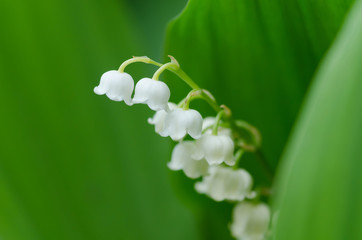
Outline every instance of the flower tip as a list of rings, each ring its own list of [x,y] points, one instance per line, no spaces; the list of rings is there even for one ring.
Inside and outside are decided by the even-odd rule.
[[[227,158],[226,158],[224,162],[226,163],[224,164],[227,164],[229,166],[234,166],[236,161],[237,160],[233,157],[229,158],[231,157]]]
[[[183,139],[185,135],[181,136],[176,136],[172,135],[170,136],[173,141],[179,141]]]
[[[131,106],[134,104],[132,100],[133,99],[127,100],[125,98],[124,103],[125,101],[126,105]]]
[[[199,134],[193,134],[189,132],[189,135],[194,139],[199,139],[201,137],[201,133]]]
[[[147,121],[148,124],[154,125],[155,123],[153,119],[154,118],[148,118]]]
[[[102,95],[106,93],[103,91],[102,90],[99,86],[96,86],[93,91],[94,91],[94,93],[98,95]]]
[[[180,170],[180,167],[179,167],[172,162],[168,162],[167,165],[167,167],[171,170],[175,171]]]

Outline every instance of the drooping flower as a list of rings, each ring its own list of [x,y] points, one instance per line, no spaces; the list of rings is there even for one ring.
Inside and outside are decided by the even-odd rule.
[[[213,135],[210,133],[205,133],[196,141],[197,147],[197,151],[194,152],[193,157],[197,159],[205,158],[210,165],[218,165],[224,162],[231,166],[235,164],[235,159],[233,154],[234,150],[234,143],[232,139],[227,135]]]
[[[233,210],[233,221],[231,225],[231,231],[233,236],[239,240],[263,240],[265,235],[268,230],[270,219],[270,212],[269,208],[266,204],[262,203],[255,204],[247,202],[242,202],[237,205]]]
[[[246,198],[251,198],[252,194],[251,189],[253,181],[251,175],[246,171],[242,169],[232,170],[234,169],[218,166],[210,166],[209,169],[209,175],[204,177],[202,181],[195,184],[195,188],[199,193],[206,194],[216,201],[230,200],[235,201],[241,201]]]
[[[165,110],[160,110],[156,112],[152,118],[148,118],[148,123],[154,125],[155,127],[155,132],[159,134],[164,130],[165,122],[165,120],[167,113]],[[177,106],[176,104],[169,102],[168,105],[168,109],[171,110],[175,109]]]
[[[135,89],[135,94],[133,100],[134,103],[138,103],[147,104],[151,109],[156,111],[163,110],[167,110],[168,106],[167,104],[170,97],[170,91],[168,87],[164,82],[156,80],[149,78],[144,78],[137,82]]]
[[[212,128],[215,123],[216,119],[215,117],[207,117],[203,119],[202,131],[205,133],[210,133],[212,132]],[[218,129],[218,135],[227,135],[231,137],[232,136],[232,132],[230,128],[227,128],[219,126]]]
[[[105,94],[110,99],[116,101],[120,101],[124,100],[127,105],[132,105],[131,97],[134,87],[134,83],[133,79],[129,74],[120,72],[115,70],[111,70],[104,73],[101,77],[100,84],[94,88],[94,92],[99,95]]]
[[[202,124],[202,118],[201,114],[197,111],[192,109],[185,110],[180,108],[176,108],[168,113],[165,118],[165,125],[163,130],[160,135],[165,137],[169,136],[175,141],[181,140],[187,133],[193,138],[196,139],[201,136]]]
[[[172,154],[171,160],[168,164],[168,167],[172,170],[183,170],[186,176],[190,178],[197,178],[206,175],[208,172],[208,168],[209,166],[205,159],[196,160],[191,157],[192,152],[195,151],[196,146],[194,141],[185,141],[177,144],[174,148]]]

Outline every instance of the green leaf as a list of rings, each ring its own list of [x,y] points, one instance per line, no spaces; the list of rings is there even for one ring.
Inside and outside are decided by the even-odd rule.
[[[276,204],[279,214],[275,231],[275,239],[280,240],[315,240],[326,239],[330,240],[345,239],[353,240],[362,239],[362,176],[361,172],[362,164],[361,142],[362,138],[362,64],[362,1],[357,1],[342,30],[322,64],[317,74],[293,135],[283,158],[284,165],[281,169],[278,184],[279,193]]]
[[[147,124],[147,118],[154,114],[145,107],[138,105],[131,108],[122,103],[110,101],[107,97],[94,95],[93,88],[98,84],[101,74],[108,70],[117,69],[123,60],[138,54],[157,54],[145,38],[137,37],[144,33],[137,27],[139,14],[131,11],[124,1],[114,0],[100,1],[96,0],[84,1],[62,0],[42,1],[13,0],[0,2],[0,26],[1,32],[0,77],[1,81],[0,112],[0,239],[13,240],[86,240],[153,239],[196,239],[196,234],[193,217],[174,195],[170,186],[166,163],[169,159],[169,142],[155,134],[153,127]],[[127,69],[133,75],[145,76],[150,66],[138,65]],[[155,32],[160,34],[163,30],[156,26]],[[144,28],[151,28],[146,21]],[[163,36],[159,34],[159,43]]]
[[[191,0],[182,14],[169,25],[165,53],[170,54],[178,59],[183,69],[201,86],[211,91],[221,101],[231,108],[236,118],[241,118],[254,124],[261,130],[263,137],[263,151],[270,164],[275,168],[297,114],[306,90],[318,63],[334,38],[352,1],[348,0],[314,1],[303,0],[297,1],[281,1],[257,0],[253,1],[215,0],[211,2],[207,0]],[[171,81],[171,88],[176,85]]]
[[[256,126],[261,131],[263,138],[262,150],[269,164],[275,169],[312,77],[317,66],[336,35],[353,0],[311,1],[307,0],[291,1],[281,1],[257,0],[253,1],[219,0],[190,0],[184,11],[169,25],[165,50],[165,54],[173,55],[179,62],[182,68],[202,87],[211,91],[219,101],[232,109],[234,117],[245,120]],[[231,238],[225,228],[230,220],[231,203],[228,208],[220,209],[202,197],[187,192],[184,196],[194,209],[205,216],[201,223],[209,225],[203,232],[205,239],[226,239]],[[241,162],[241,166],[247,168],[255,178],[256,185],[269,184],[261,166],[252,154],[245,154]],[[182,83],[171,75],[166,75],[166,79],[171,89],[173,101],[178,102],[189,89]],[[202,109],[203,117],[215,113],[208,111],[205,105],[196,103],[190,107]],[[176,187],[181,191],[186,187],[192,188],[192,184],[187,181],[183,187]],[[215,214],[210,217],[210,211]],[[174,180],[181,184],[181,180]]]

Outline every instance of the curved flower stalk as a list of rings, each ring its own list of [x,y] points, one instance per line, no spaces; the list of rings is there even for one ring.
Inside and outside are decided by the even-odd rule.
[[[266,204],[262,203],[255,204],[248,202],[240,202],[233,210],[233,221],[230,227],[232,235],[236,238],[242,240],[262,240],[267,232],[269,227],[270,217],[270,212],[269,208]]]
[[[196,149],[196,145],[194,141],[185,141],[179,143],[174,147],[171,158],[171,162],[168,163],[168,167],[172,170],[176,171],[179,170],[183,170],[186,176],[190,178],[197,178],[206,175],[208,171],[209,166],[205,159],[198,160],[192,159],[192,154]]]
[[[195,189],[200,193],[209,195],[213,199],[217,201],[229,200],[234,201],[241,201],[248,197],[253,195],[251,191],[252,186],[253,182],[251,175],[246,171],[242,169],[234,170],[233,169],[219,166],[209,167],[209,175],[203,178],[202,182],[195,183]]]
[[[115,70],[112,70],[102,74],[99,86],[94,88],[94,92],[99,95],[105,94],[110,99],[114,101],[120,101],[124,100],[127,105],[132,105],[131,97],[134,87],[134,83],[133,79],[129,74],[125,73],[121,73]]]
[[[261,139],[259,131],[252,125],[242,120],[234,119],[229,108],[224,105],[219,105],[213,95],[208,91],[199,87],[181,68],[175,58],[169,56],[171,61],[165,64],[159,63],[147,57],[134,57],[122,63],[118,71],[112,70],[103,74],[99,85],[94,88],[94,92],[99,95],[106,94],[111,100],[118,101],[124,100],[127,105],[135,103],[147,104],[151,110],[156,111],[152,118],[148,118],[148,123],[154,125],[156,133],[164,137],[170,136],[172,140],[178,141],[172,152],[171,161],[167,164],[170,169],[175,171],[182,170],[186,176],[193,179],[202,177],[201,181],[195,183],[195,190],[201,194],[205,194],[216,201],[235,201],[237,205],[233,211],[233,222],[231,226],[232,235],[236,238],[242,240],[262,240],[268,229],[270,214],[268,206],[259,200],[269,197],[270,192],[268,188],[262,188],[252,191],[253,179],[249,172],[239,167],[244,152],[252,152],[257,158],[271,181],[273,174],[260,151]],[[170,90],[166,84],[158,79],[164,70],[171,71],[192,88],[192,89],[178,105],[169,102]],[[159,67],[152,78],[142,78],[136,85],[133,100],[131,98],[134,88],[134,82],[131,76],[123,71],[127,66],[137,62],[141,62],[155,65]],[[200,99],[208,103],[215,112],[217,116],[210,116],[203,119],[200,113],[196,110],[189,108],[191,102],[196,99]],[[182,140],[188,135],[195,140]],[[253,203],[248,202],[244,199],[253,199]]]

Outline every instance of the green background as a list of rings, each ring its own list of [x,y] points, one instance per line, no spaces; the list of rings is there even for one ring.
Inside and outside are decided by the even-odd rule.
[[[183,9],[185,1],[95,1],[40,1],[17,1],[1,1],[0,6],[1,47],[0,66],[1,91],[0,98],[0,130],[1,134],[0,157],[0,239],[88,239],[196,239],[195,221],[191,213],[173,192],[166,163],[170,157],[170,141],[155,134],[153,127],[147,124],[147,118],[154,114],[145,106],[136,105],[131,108],[122,103],[111,102],[107,97],[94,95],[93,88],[98,84],[101,73],[113,69],[117,69],[122,62],[133,55],[148,55],[160,60],[167,22]],[[136,80],[154,70],[151,66],[137,66],[129,68]]]
[[[344,0],[316,1],[304,0],[207,0],[175,1],[68,0],[36,1],[15,0],[0,2],[0,218],[0,240],[77,239],[156,239],[231,239],[228,227],[231,217],[232,203],[218,203],[194,192],[193,182],[179,172],[171,172],[166,167],[172,148],[171,140],[156,135],[146,119],[154,113],[143,105],[128,106],[94,94],[93,90],[103,72],[118,68],[121,63],[132,56],[147,56],[162,62],[168,53],[177,58],[183,68],[198,84],[212,92],[218,100],[231,108],[235,117],[245,120],[258,127],[263,136],[262,151],[272,169],[277,173],[273,205],[280,213],[275,226],[275,239],[288,240],[293,239],[360,239],[362,234],[362,178],[360,174],[362,159],[359,149],[362,133],[361,125],[362,1]],[[256,186],[269,186],[261,166],[252,154],[246,154],[240,164],[252,173]],[[178,101],[188,93],[188,87],[171,74],[165,74],[163,78],[171,88],[171,101]],[[142,64],[135,64],[126,68],[136,80],[153,74],[155,67]],[[200,110],[203,116],[214,114],[204,103],[196,102],[190,106]]]

